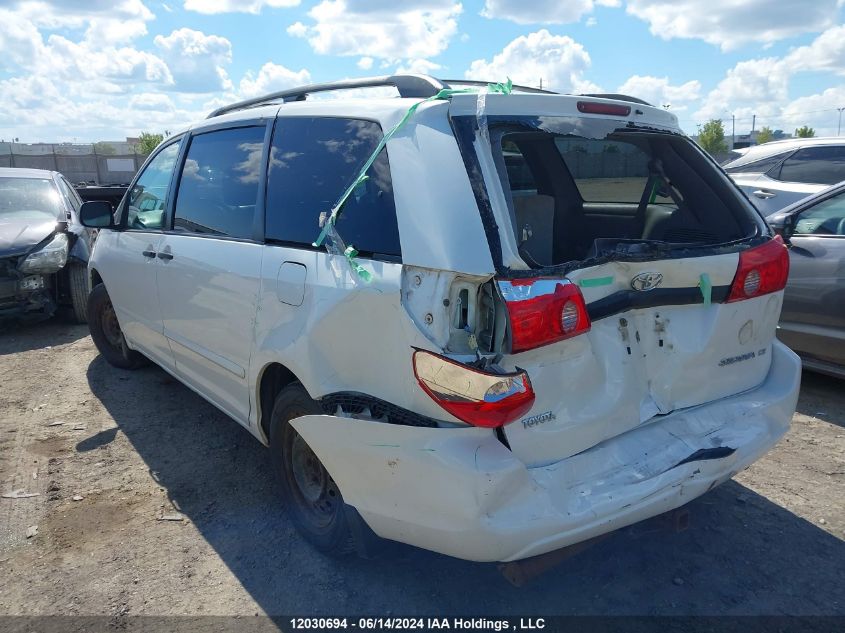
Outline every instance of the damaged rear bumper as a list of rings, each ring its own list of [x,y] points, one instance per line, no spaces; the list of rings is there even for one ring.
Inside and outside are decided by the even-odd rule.
[[[772,365],[765,381],[753,390],[709,404],[669,414],[556,463],[527,469],[487,428],[422,428],[331,416],[305,416],[292,422],[332,475],[344,497],[379,536],[473,561],[511,561],[546,553],[677,508],[727,480],[767,452],[787,430],[797,402],[801,364],[797,356],[780,343],[773,344]]]

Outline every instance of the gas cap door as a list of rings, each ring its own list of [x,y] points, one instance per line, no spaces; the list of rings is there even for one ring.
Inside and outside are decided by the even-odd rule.
[[[303,302],[305,290],[305,284],[307,273],[307,269],[304,265],[295,262],[285,261],[280,266],[277,276],[276,294],[279,301],[286,304],[294,306],[300,306]]]

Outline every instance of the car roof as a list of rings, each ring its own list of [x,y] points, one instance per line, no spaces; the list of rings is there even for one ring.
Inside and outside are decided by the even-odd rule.
[[[372,77],[292,88],[219,108],[205,119],[180,130],[174,137],[189,131],[195,132],[209,130],[222,125],[279,116],[337,116],[378,120],[384,125],[398,121],[413,105],[437,93],[437,87],[471,88],[487,86],[486,82],[466,80],[442,80],[426,75],[395,75],[390,77]],[[561,116],[581,116],[576,108],[577,102],[586,100],[629,105],[638,123],[651,124],[677,129],[677,117],[661,108],[655,107],[635,97],[613,94],[589,95],[566,95],[524,86],[513,86],[513,98],[503,99],[500,103],[518,105],[519,112],[529,112],[536,106],[537,113],[550,114],[559,111]],[[422,107],[434,107],[445,101],[435,101]],[[392,85],[394,97],[384,96]],[[490,93],[490,103],[501,95]],[[403,86],[403,82],[411,82],[412,89]],[[470,94],[457,96],[464,98],[476,98]]]
[[[52,179],[57,172],[46,170],[27,168],[9,167],[7,168],[0,168],[0,177],[36,178],[48,178]]]
[[[832,145],[845,145],[845,138],[841,137],[812,137],[810,138],[795,138],[772,141],[759,145],[752,146],[741,156],[725,164],[723,168],[738,167],[768,157],[806,147]]]

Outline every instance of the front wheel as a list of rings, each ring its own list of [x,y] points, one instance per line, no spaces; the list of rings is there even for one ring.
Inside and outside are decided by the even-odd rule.
[[[303,416],[323,413],[318,404],[311,398],[301,384],[294,383],[281,390],[276,399],[272,412],[270,434],[270,446],[274,468],[280,483],[282,496],[291,518],[298,531],[321,552],[336,556],[345,555],[355,550],[348,514],[340,491],[328,472],[306,442],[289,423],[292,419]]]
[[[115,367],[123,369],[135,369],[147,363],[146,358],[138,352],[129,348],[116,316],[114,308],[104,285],[100,284],[93,288],[88,298],[87,307],[87,314],[91,336],[98,350],[108,363]]]
[[[68,280],[68,288],[70,296],[74,322],[82,324],[87,322],[87,303],[89,295],[89,284],[87,266],[73,263],[69,265],[67,270]]]

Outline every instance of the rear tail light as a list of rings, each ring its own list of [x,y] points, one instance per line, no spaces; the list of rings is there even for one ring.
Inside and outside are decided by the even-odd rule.
[[[496,374],[482,371],[423,350],[416,350],[413,356],[414,373],[422,389],[440,406],[458,419],[478,427],[497,428],[518,419],[533,407],[535,396],[528,376],[523,370],[514,373]]]
[[[511,327],[511,352],[516,353],[532,349],[569,338],[590,330],[591,325],[582,293],[578,287],[566,279],[530,279],[526,280],[500,281],[499,286],[506,303]]]
[[[760,296],[781,290],[785,287],[787,281],[789,269],[789,255],[781,237],[776,235],[775,238],[760,246],[744,251],[740,253],[738,268],[731,287],[727,302],[733,302]]]
[[[618,116],[628,116],[631,111],[631,107],[626,105],[607,103],[578,101],[577,106],[578,112],[585,113]]]

